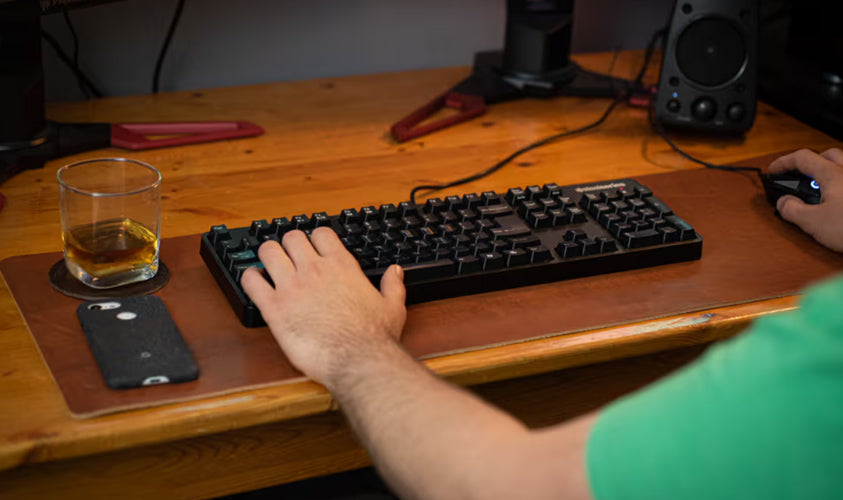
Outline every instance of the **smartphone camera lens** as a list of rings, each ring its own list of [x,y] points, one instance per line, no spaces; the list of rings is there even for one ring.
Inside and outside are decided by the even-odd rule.
[[[89,310],[93,310],[97,311],[102,309],[102,306],[97,304],[94,304],[89,306]]]

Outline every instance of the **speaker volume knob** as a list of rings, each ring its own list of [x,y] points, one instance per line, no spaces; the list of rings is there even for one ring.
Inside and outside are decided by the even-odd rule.
[[[746,110],[744,105],[739,103],[735,103],[730,105],[727,109],[727,115],[728,119],[732,121],[737,122],[741,121],[746,115]]]
[[[693,102],[691,109],[692,116],[698,120],[703,121],[710,121],[716,114],[717,110],[717,106],[714,100],[708,97],[700,97]]]
[[[681,104],[679,100],[675,99],[672,99],[667,102],[666,106],[668,111],[675,113],[679,112],[681,108]]]

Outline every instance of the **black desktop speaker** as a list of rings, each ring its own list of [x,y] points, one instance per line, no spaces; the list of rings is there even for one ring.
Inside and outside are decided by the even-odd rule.
[[[756,110],[758,11],[758,0],[680,0],[675,3],[666,40],[655,106],[655,119],[666,127],[674,127],[706,132],[743,133],[750,129],[754,121]]]

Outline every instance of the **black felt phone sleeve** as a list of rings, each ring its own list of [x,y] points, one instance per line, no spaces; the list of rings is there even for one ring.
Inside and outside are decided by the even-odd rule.
[[[191,352],[161,299],[153,295],[144,295],[84,302],[77,309],[77,315],[85,336],[106,384],[113,389],[125,389],[167,383],[177,383],[195,380],[199,374],[198,366]]]

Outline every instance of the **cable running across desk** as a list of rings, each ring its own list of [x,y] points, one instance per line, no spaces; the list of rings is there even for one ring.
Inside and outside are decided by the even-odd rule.
[[[433,192],[469,183],[483,178],[499,170],[516,158],[527,152],[566,137],[582,133],[597,127],[605,122],[617,105],[625,99],[630,91],[639,88],[653,53],[656,43],[666,30],[662,29],[654,34],[648,43],[643,63],[631,85],[627,88],[619,91],[599,118],[595,121],[579,128],[546,137],[536,141],[516,151],[486,170],[477,173],[448,183],[415,186],[410,193],[410,201],[416,203],[416,193],[420,191],[428,191]],[[619,54],[615,51],[607,76],[611,77],[612,70]],[[610,78],[610,82],[614,81]]]

